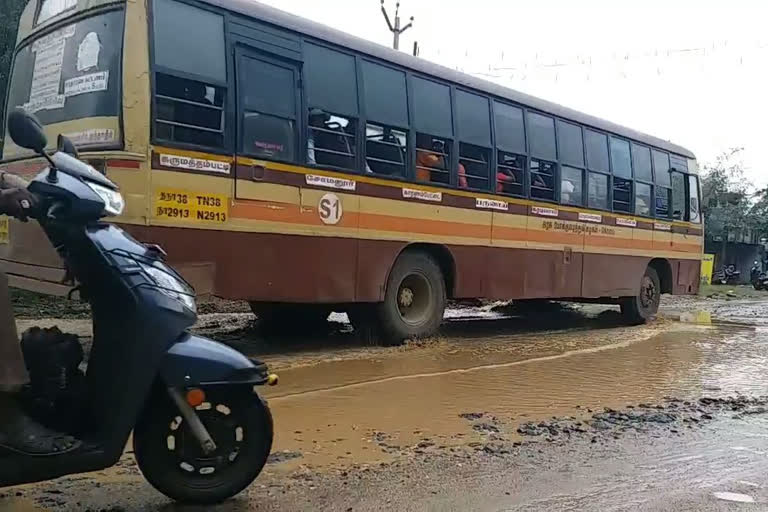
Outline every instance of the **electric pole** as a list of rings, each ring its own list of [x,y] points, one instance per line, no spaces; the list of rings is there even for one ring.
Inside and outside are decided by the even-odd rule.
[[[400,35],[412,27],[414,19],[411,15],[410,21],[407,25],[401,28],[401,19],[399,15],[400,2],[396,2],[395,22],[393,27],[390,18],[385,7],[385,0],[381,0],[381,9],[389,29],[394,34],[393,47],[395,50],[399,50]]]

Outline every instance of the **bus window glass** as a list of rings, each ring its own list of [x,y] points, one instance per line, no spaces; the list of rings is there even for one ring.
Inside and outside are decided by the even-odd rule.
[[[497,102],[494,102],[494,107],[496,146],[500,149],[516,153],[526,153],[526,143],[523,116],[523,112],[520,108]]]
[[[557,123],[557,133],[560,155],[560,159],[563,164],[584,167],[584,150],[582,136],[582,131],[580,126],[558,120]]]
[[[652,174],[650,149],[644,146],[640,146],[633,143],[632,146],[632,157],[635,179],[648,182],[653,182]]]
[[[550,160],[556,160],[557,156],[556,152],[554,120],[550,117],[528,111],[528,129],[530,136],[530,145],[531,155]]]
[[[224,88],[208,85],[202,82],[184,79],[161,73],[155,75],[155,95],[156,99],[155,118],[155,135],[158,139],[212,147],[224,146]]]
[[[41,24],[71,9],[77,8],[77,0],[43,0],[38,15],[37,24]]]
[[[652,151],[655,176],[655,184],[665,187],[670,187],[670,178],[669,173],[670,167],[670,163],[668,154],[657,150]]]
[[[409,123],[405,73],[397,70],[366,61],[362,61],[362,70],[367,119],[383,124],[400,127],[407,127]]]
[[[699,189],[697,176],[692,175],[688,175],[689,183],[689,221],[695,223],[700,223],[701,219],[700,214]]]
[[[496,192],[499,193],[520,196],[524,196],[524,177],[526,161],[526,157],[522,155],[498,151],[498,162],[496,180],[497,178]]]
[[[449,87],[432,81],[414,77],[413,82],[414,125],[417,131],[432,134],[436,136],[452,138],[453,134],[453,127],[450,91]]]
[[[456,92],[456,114],[458,127],[458,131],[461,141],[490,148],[491,142],[490,117],[489,102],[487,98],[460,90]]]
[[[673,172],[671,177],[672,185],[672,218],[678,220],[683,220],[686,212],[686,202],[685,179],[684,174],[677,172]]]
[[[632,213],[632,181],[626,179],[615,177],[613,180],[613,207],[614,211],[626,213]]]
[[[444,138],[423,134],[417,134],[416,139],[416,177],[418,181],[436,183],[445,185],[450,184],[451,154],[452,145],[450,141]]]
[[[124,25],[124,10],[114,10],[77,20],[27,43],[19,49],[15,57],[8,92],[6,114],[16,107],[22,107],[35,114],[43,125],[74,121],[89,118],[88,129],[78,128],[67,134],[79,148],[99,148],[116,147],[120,141],[119,118],[121,111],[122,52]],[[97,61],[78,59],[79,48],[84,45],[99,49]],[[31,152],[10,144],[4,148],[4,158],[12,158],[31,154]],[[47,62],[52,69],[55,83],[51,84],[50,68],[40,67],[39,62]],[[55,137],[49,137],[49,147],[57,142]]]
[[[587,161],[587,167],[591,170],[609,173],[608,145],[606,135],[585,129],[584,133]]]
[[[556,163],[536,159],[531,159],[530,175],[530,194],[532,198],[554,201],[555,195]]]
[[[594,208],[606,210],[608,209],[608,176],[603,174],[590,172],[589,174],[588,189],[588,206]]]
[[[155,0],[153,13],[154,27],[154,59],[155,65],[170,71],[176,71],[197,76],[205,80],[221,83],[226,83],[226,60],[224,37],[224,20],[222,16],[175,0]]]
[[[631,158],[629,142],[611,136],[611,162],[614,176],[628,179],[632,178]]]
[[[357,77],[354,56],[309,43],[304,46],[304,77],[306,81],[307,98],[310,107],[315,107],[348,116],[357,117],[358,113],[358,102]]]
[[[635,204],[635,214],[642,216],[651,216],[652,192],[652,185],[641,183],[636,183]]]
[[[366,127],[366,157],[367,167],[371,172],[384,175],[401,177],[405,176],[407,149],[407,133],[390,127],[368,123]]]
[[[669,218],[669,203],[670,189],[665,187],[657,186],[655,189],[655,213],[656,217],[665,218]]]
[[[295,160],[296,123],[297,113],[295,75],[293,68],[278,65],[255,58],[244,56],[240,58],[238,69],[240,105],[242,120],[242,134],[241,149],[245,154],[266,158],[291,161]]]
[[[579,205],[583,205],[583,170],[563,165],[561,173],[561,202],[564,204]]]

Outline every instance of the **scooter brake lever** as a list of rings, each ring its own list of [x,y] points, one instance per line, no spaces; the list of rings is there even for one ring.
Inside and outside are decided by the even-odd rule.
[[[167,257],[167,254],[163,248],[157,244],[144,244],[148,252],[149,252],[156,256],[159,260],[165,261]]]

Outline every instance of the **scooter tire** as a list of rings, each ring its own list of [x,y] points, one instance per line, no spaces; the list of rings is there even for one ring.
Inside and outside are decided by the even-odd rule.
[[[220,473],[206,474],[185,470],[174,456],[168,446],[169,427],[181,420],[174,404],[159,390],[145,409],[134,431],[133,443],[135,455],[139,468],[147,481],[161,493],[172,499],[184,504],[207,505],[220,503],[240,493],[256,479],[265,465],[270,454],[273,440],[273,422],[270,410],[265,401],[248,389],[234,392],[230,388],[229,397],[216,400],[207,392],[209,403],[225,403],[231,413],[236,414],[246,442],[242,443],[235,460]],[[195,442],[183,423],[180,428],[185,430],[181,437],[188,442]],[[225,389],[217,390],[220,396]]]

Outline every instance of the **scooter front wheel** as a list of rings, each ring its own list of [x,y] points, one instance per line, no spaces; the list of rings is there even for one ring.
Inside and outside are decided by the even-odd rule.
[[[215,452],[206,454],[182,418],[173,402],[158,389],[145,409],[134,431],[134,451],[139,468],[149,483],[163,494],[179,502],[195,504],[214,504],[235,496],[253,482],[263,469],[271,450],[273,438],[273,422],[268,406],[261,398],[249,389],[220,388],[206,391],[206,400],[196,408],[196,412],[216,444]]]

